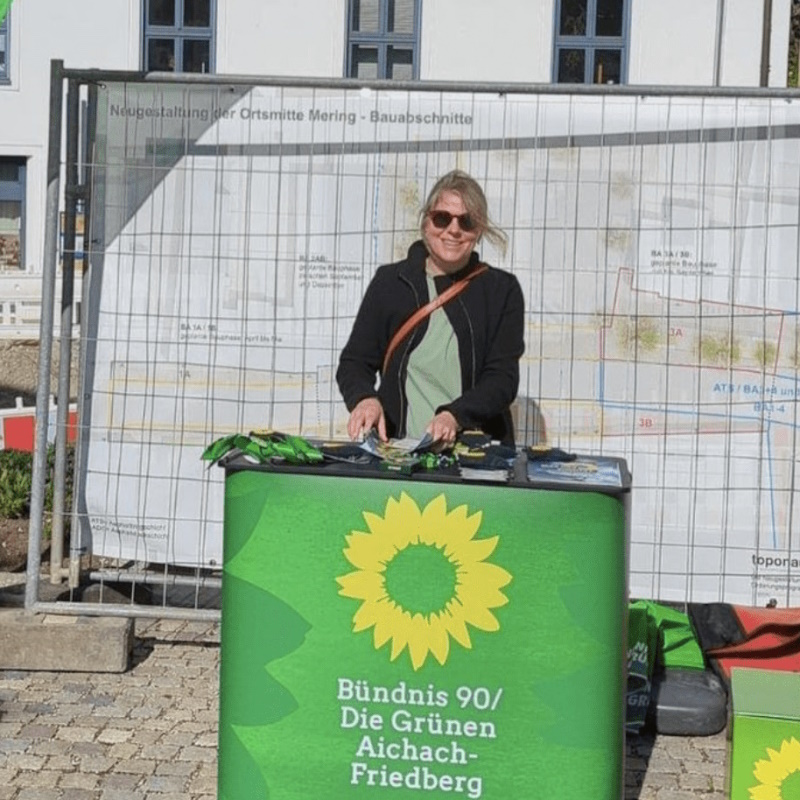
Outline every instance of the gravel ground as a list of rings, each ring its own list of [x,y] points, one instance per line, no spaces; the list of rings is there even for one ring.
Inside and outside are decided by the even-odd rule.
[[[24,406],[35,405],[38,377],[39,341],[21,340],[0,340],[0,408],[15,407],[16,397],[22,397]],[[51,371],[51,393],[55,393],[57,388],[59,359],[58,352],[58,343],[55,342]],[[71,393],[74,397],[77,384],[78,361],[77,356],[78,348],[77,343],[73,346],[73,352],[71,361],[72,385]]]

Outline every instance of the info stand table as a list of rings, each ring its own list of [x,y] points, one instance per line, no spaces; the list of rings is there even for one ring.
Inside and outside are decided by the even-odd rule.
[[[364,468],[255,466],[240,458],[226,463],[221,655],[219,798],[226,800],[301,800],[487,798],[491,800],[621,798],[623,790],[627,513],[630,479],[623,461],[611,459],[623,477],[618,486],[518,481],[493,484],[422,474],[403,476]]]

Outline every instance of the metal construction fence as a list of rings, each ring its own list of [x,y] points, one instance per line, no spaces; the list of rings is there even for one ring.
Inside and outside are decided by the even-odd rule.
[[[38,559],[29,560],[26,602],[30,608],[84,613],[214,615],[222,552],[222,474],[199,459],[204,446],[222,435],[265,427],[322,439],[344,438],[347,415],[334,381],[337,359],[368,281],[379,264],[399,259],[418,236],[418,210],[435,179],[455,166],[470,172],[485,188],[492,217],[510,236],[506,253],[484,246],[482,258],[517,275],[526,296],[526,344],[516,416],[520,442],[544,441],[568,451],[625,457],[632,473],[630,591],[653,599],[797,604],[800,575],[795,473],[800,353],[800,96],[796,91],[400,83],[128,74],[65,70],[54,62],[38,420],[46,421],[53,340],[59,208],[64,208],[59,397],[67,396],[74,281],[81,283],[79,408],[74,483],[68,493],[65,437],[58,437],[50,578],[70,587],[64,602],[41,601]],[[41,548],[46,442],[38,425],[30,553]],[[66,427],[66,404],[61,404],[57,429]],[[101,602],[85,602],[87,586]]]

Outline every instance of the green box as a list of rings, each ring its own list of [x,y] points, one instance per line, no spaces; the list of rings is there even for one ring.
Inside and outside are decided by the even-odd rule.
[[[732,727],[730,741],[730,800],[792,800],[800,797],[800,674],[762,669],[733,668],[731,682],[732,712]]]
[[[227,464],[226,473],[220,685],[219,800],[227,800],[583,800],[619,800],[623,793],[626,583],[626,494],[506,485],[479,485],[378,472],[349,475],[326,469]]]

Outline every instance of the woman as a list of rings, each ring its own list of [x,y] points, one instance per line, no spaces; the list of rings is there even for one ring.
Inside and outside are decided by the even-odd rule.
[[[441,444],[451,445],[461,429],[479,429],[506,444],[513,444],[513,426],[509,408],[516,395],[519,381],[519,360],[524,350],[523,331],[524,303],[519,283],[511,273],[482,265],[475,247],[483,237],[504,248],[507,237],[489,221],[485,194],[474,179],[457,169],[437,180],[419,216],[422,239],[411,245],[405,260],[379,267],[366,291],[348,341],[341,355],[336,379],[350,414],[347,433],[356,440],[375,428],[381,439],[422,436],[427,430]],[[419,321],[404,337],[392,343],[393,337],[413,313],[452,288],[453,296]],[[375,388],[376,376],[380,373],[379,388]]]

